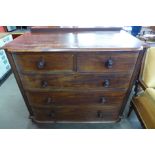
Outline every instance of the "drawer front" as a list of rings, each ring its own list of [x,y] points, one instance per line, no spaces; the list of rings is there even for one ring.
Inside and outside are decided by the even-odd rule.
[[[80,92],[66,91],[56,91],[54,92],[27,92],[27,96],[29,101],[32,106],[41,107],[59,106],[68,105],[72,106],[83,105],[81,106],[88,105],[94,105],[109,106],[113,105],[118,106],[120,106],[122,103],[125,93],[126,92],[122,92],[116,91],[117,92],[107,91],[96,91],[86,92],[78,91]]]
[[[47,73],[53,72],[57,72],[61,71],[65,72],[69,72],[73,71],[73,56],[72,54],[54,53],[39,53],[33,54],[35,53],[30,53],[28,54],[14,54],[14,58],[16,65],[16,66],[20,72],[27,73],[35,72],[40,73],[49,72]]]
[[[34,119],[37,121],[114,121],[118,120],[119,113],[119,109],[115,107],[105,108],[98,106],[94,107],[60,107],[44,109],[38,109],[34,108]]]
[[[76,88],[95,89],[104,89],[111,88],[116,89],[118,88],[127,89],[128,87],[131,75],[129,74],[122,75],[114,74],[103,75],[99,74],[68,74],[46,75],[42,75],[36,74],[38,75],[21,75],[21,79],[25,89],[34,89],[49,90],[55,88]]]
[[[118,54],[113,52],[109,52],[101,54],[86,53],[78,54],[77,57],[77,71],[80,72],[109,72],[107,73],[114,72],[119,72],[132,73],[133,70],[138,56],[138,53],[126,53]]]

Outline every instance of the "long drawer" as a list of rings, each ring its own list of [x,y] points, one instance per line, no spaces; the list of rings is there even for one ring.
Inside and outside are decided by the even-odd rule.
[[[16,66],[19,71],[23,73],[30,73],[34,72],[41,73],[59,72],[57,71],[69,72],[73,71],[73,54],[61,53],[34,53],[25,54],[19,53],[21,54],[15,54],[13,55],[15,60]]]
[[[59,106],[63,106],[63,105],[67,106],[68,105],[80,106],[91,105],[112,106],[110,105],[120,106],[122,103],[125,93],[125,92],[120,91],[122,92],[116,91],[117,92],[111,91],[55,91],[51,92],[28,92],[26,93],[29,101],[32,106],[41,107]]]
[[[20,75],[21,77],[22,82],[25,89],[33,89],[50,90],[56,88],[71,88],[78,89],[76,88],[91,89],[103,89],[101,90],[108,88],[116,89],[118,88],[127,89],[128,87],[131,75],[129,74],[120,75],[118,74],[103,74],[105,75],[97,74],[60,74],[54,75],[45,74],[43,75],[37,74],[33,75]]]
[[[103,107],[99,106],[91,107],[66,107],[66,106],[64,107],[46,108],[38,109],[40,108],[33,108],[34,114],[34,120],[39,122],[42,121],[115,121],[119,119],[118,117],[119,115],[119,109],[116,107]]]
[[[101,54],[99,53],[93,54],[95,53],[86,53],[78,54],[77,57],[77,71],[80,72],[94,72],[92,73],[100,72],[104,72],[108,73],[115,72],[125,72],[132,73],[133,70],[136,62],[137,61],[138,53],[134,52],[133,53],[129,53],[125,52],[120,54],[115,52],[105,52]]]

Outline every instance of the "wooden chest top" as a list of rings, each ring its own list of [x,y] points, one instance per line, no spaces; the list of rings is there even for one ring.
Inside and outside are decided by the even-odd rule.
[[[17,38],[12,42],[3,47],[6,49],[10,52],[26,52],[30,51],[31,52],[50,51],[65,52],[74,51],[78,52],[79,50],[84,52],[97,51],[108,51],[112,50],[119,51],[131,51],[138,50],[142,49],[142,42],[137,39],[126,32],[122,30],[118,31],[99,31],[95,30],[97,31],[64,31],[48,33],[35,33],[29,32]]]

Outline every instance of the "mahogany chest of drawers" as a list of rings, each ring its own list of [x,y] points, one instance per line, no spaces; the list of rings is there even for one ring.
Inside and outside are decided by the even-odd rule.
[[[112,122],[120,120],[131,90],[136,80],[143,55],[143,49],[140,41],[127,33],[123,31],[106,31],[96,28],[95,30],[87,29],[81,31],[81,29],[74,31],[74,29],[67,30],[63,29],[59,29],[43,32],[29,32],[24,34],[5,46],[10,63],[16,79],[29,111],[32,119],[36,122]]]

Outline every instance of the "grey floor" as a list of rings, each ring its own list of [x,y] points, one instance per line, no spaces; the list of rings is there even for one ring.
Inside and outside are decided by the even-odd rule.
[[[28,118],[29,116],[27,109],[18,87],[13,74],[0,86],[0,128],[3,129],[39,129],[37,128],[44,129],[44,128],[51,129],[75,129],[73,128],[80,129],[138,129],[142,128],[134,112],[132,112],[130,118],[125,118],[120,121],[121,122],[109,124],[110,123],[98,123],[94,124],[88,123],[66,123],[46,124],[39,124],[39,125],[34,123]],[[128,106],[127,105],[125,112],[125,116],[128,110]]]

